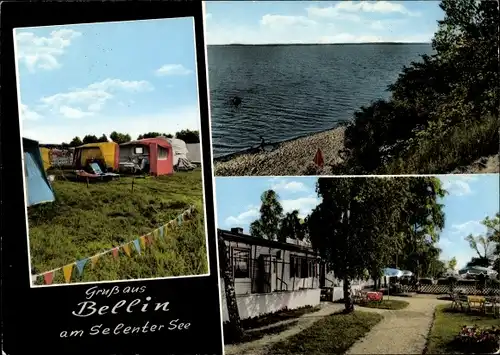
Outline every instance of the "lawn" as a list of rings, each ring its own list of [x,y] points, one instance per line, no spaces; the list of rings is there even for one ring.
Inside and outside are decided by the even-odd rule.
[[[449,305],[441,305],[436,308],[435,315],[435,319],[428,338],[428,342],[426,354],[463,354],[458,347],[453,346],[453,341],[464,325],[470,326],[489,327],[494,326],[498,327],[500,324],[500,320],[496,319],[491,316],[486,316],[470,314],[450,310]]]
[[[388,310],[400,310],[406,308],[409,304],[408,302],[399,300],[383,300],[380,302],[371,301],[369,302],[363,303],[359,305],[360,307],[373,308]]]
[[[283,341],[275,344],[267,354],[341,354],[347,351],[357,340],[361,338],[375,325],[383,318],[380,314],[356,311],[348,314],[337,313],[327,316],[316,322],[310,327],[299,333],[290,337]]]
[[[72,282],[112,280],[204,274],[208,272],[206,247],[201,169],[189,172],[178,172],[171,176],[151,177],[140,179],[125,177],[115,181],[89,184],[60,180],[54,181],[53,185],[57,202],[30,207],[28,211],[31,260],[33,272],[39,274],[94,255],[134,240],[151,232],[174,219],[193,204],[197,212],[179,226],[170,227],[163,239],[155,238],[153,244],[141,249],[140,255],[132,245],[129,257],[121,250],[117,259],[110,253],[100,257],[95,265],[86,265],[82,275],[78,275],[77,270],[73,270]],[[63,272],[59,271],[55,273],[53,283],[65,283]],[[37,280],[38,285],[44,280]]]

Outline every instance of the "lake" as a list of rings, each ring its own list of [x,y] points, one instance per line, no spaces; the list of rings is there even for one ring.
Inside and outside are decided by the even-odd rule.
[[[430,44],[338,44],[328,45],[208,46],[208,62],[212,127],[212,139],[215,159],[260,144],[260,135],[268,142],[278,142],[333,128],[341,121],[350,119],[358,108],[380,98],[388,98],[387,86],[395,81],[403,66],[419,60],[420,55],[433,53]],[[236,95],[243,100],[237,108],[230,104],[230,99]]]

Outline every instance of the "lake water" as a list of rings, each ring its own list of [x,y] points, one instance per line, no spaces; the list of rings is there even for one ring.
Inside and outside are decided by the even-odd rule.
[[[433,53],[430,44],[370,44],[350,45],[239,46],[208,46],[208,61],[214,157],[219,157],[259,145],[261,135],[268,142],[278,142],[333,128],[341,121],[351,118],[355,110],[377,99],[388,97],[387,86],[395,81],[403,66],[419,60],[419,55]],[[243,99],[239,107],[235,108],[229,101],[234,95]]]

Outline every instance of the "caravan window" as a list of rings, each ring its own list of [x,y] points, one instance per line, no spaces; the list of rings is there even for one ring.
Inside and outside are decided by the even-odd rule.
[[[168,149],[164,148],[165,147],[158,146],[158,160],[166,160],[168,157]]]
[[[316,273],[315,270],[316,263],[314,260],[308,259],[304,257],[298,256],[291,256],[290,261],[290,277],[303,278],[314,277]]]
[[[250,254],[249,250],[239,249],[233,249],[233,255],[232,262],[233,268],[234,278],[250,278],[250,272],[249,268],[250,260]]]
[[[134,154],[144,154],[144,150],[143,147],[135,147],[134,150]]]

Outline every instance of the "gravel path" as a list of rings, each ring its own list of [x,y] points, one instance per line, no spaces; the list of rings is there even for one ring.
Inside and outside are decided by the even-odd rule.
[[[432,325],[434,310],[437,305],[449,303],[451,301],[443,301],[431,296],[419,296],[410,298],[394,297],[389,298],[409,302],[409,306],[405,309],[396,311],[362,308],[363,311],[374,311],[383,315],[384,319],[374,326],[367,335],[352,346],[346,354],[350,355],[373,354],[422,354],[425,348],[428,334]]]

